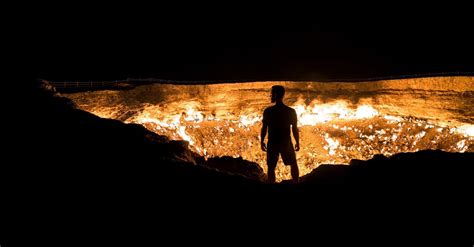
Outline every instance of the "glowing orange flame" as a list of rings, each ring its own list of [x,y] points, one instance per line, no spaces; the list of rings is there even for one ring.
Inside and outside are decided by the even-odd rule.
[[[316,124],[323,123],[338,119],[356,119],[371,118],[378,115],[378,113],[372,106],[368,105],[362,105],[358,106],[356,110],[348,109],[347,102],[343,101],[337,101],[337,102],[326,104],[316,104],[312,106],[307,106],[300,104],[292,106],[296,111],[298,116],[299,125],[302,126],[306,125],[315,126]]]
[[[353,158],[366,159],[377,153],[391,155],[398,152],[416,151],[420,149],[442,149],[450,151],[463,152],[471,150],[474,142],[473,132],[474,126],[467,124],[457,127],[444,126],[412,118],[405,118],[387,115],[381,115],[375,108],[368,104],[362,104],[356,107],[350,107],[349,102],[338,101],[324,104],[316,102],[306,105],[299,103],[292,106],[297,112],[302,141],[302,149],[297,156],[302,175],[308,173],[320,164],[347,163]],[[246,159],[257,162],[266,170],[265,159],[265,154],[259,150],[259,137],[258,133],[262,119],[261,112],[253,112],[247,115],[235,116],[231,114],[225,114],[226,119],[213,116],[197,109],[198,103],[179,103],[183,110],[179,111],[172,107],[167,108],[154,106],[149,106],[139,115],[128,120],[128,122],[139,123],[160,134],[166,135],[173,139],[179,139],[188,141],[191,148],[205,157],[227,155],[236,157],[242,156]],[[278,181],[290,178],[289,169],[279,164],[277,168]],[[449,136],[453,140],[447,144],[446,139],[440,139],[440,136]]]
[[[166,135],[171,139],[188,141],[190,148],[205,157],[229,155],[234,157],[241,156],[245,159],[256,162],[266,171],[265,153],[260,150],[259,134],[263,109],[269,105],[267,94],[272,85],[281,85],[288,89],[284,101],[297,111],[300,134],[301,150],[296,153],[301,176],[308,173],[320,164],[329,163],[347,163],[352,159],[368,159],[377,154],[391,155],[402,152],[411,152],[424,149],[438,149],[451,152],[474,152],[474,134],[472,98],[474,83],[474,77],[430,77],[350,83],[335,82],[331,83],[313,82],[274,82],[224,83],[204,85],[176,85],[159,83],[139,86],[130,91],[113,91],[105,90],[67,95],[81,108],[102,117],[116,119],[129,123],[138,123],[161,135]],[[288,167],[277,165],[277,180],[290,178],[290,172]]]

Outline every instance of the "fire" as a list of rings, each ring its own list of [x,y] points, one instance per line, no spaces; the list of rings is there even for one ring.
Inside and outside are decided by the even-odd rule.
[[[138,123],[161,135],[166,135],[171,139],[187,141],[191,149],[206,158],[225,155],[243,158],[257,163],[266,171],[266,155],[260,148],[260,131],[263,110],[270,105],[268,98],[269,88],[274,85],[282,85],[286,87],[285,103],[296,110],[300,135],[300,151],[296,153],[301,176],[308,173],[321,164],[347,164],[352,159],[369,159],[376,154],[391,155],[402,152],[412,152],[425,149],[438,149],[451,152],[474,152],[474,122],[473,99],[474,77],[431,77],[356,83],[286,82],[263,82],[192,85],[157,84],[138,86],[134,90],[118,91],[105,90],[67,95],[81,108],[102,117],[116,119],[129,123]],[[282,166],[281,159],[276,172],[278,181],[291,178],[289,167]]]
[[[203,120],[203,116],[201,112],[197,111],[195,111],[192,107],[188,107],[187,112],[186,110],[186,115],[184,119],[187,121],[202,122]]]
[[[246,127],[253,125],[262,120],[262,117],[255,113],[250,116],[241,116],[239,120],[239,127]]]
[[[369,159],[375,154],[391,155],[400,152],[411,152],[423,149],[440,149],[457,152],[465,152],[473,149],[474,138],[473,133],[474,126],[468,124],[457,127],[437,125],[426,120],[411,118],[406,118],[380,114],[378,110],[368,104],[353,106],[343,100],[329,103],[314,101],[307,105],[298,102],[290,107],[297,111],[302,150],[296,154],[302,175],[308,173],[319,165],[324,164],[348,163],[352,159]],[[166,135],[173,139],[188,141],[191,149],[206,157],[227,155],[244,158],[256,162],[266,169],[265,160],[265,153],[260,150],[259,141],[259,133],[262,118],[261,111],[239,116],[225,113],[225,118],[220,118],[199,109],[200,105],[190,102],[180,104],[182,110],[171,107],[161,106],[150,106],[145,108],[141,114],[129,119],[128,122],[139,123],[159,134]],[[289,168],[282,165],[281,160],[277,170],[278,181],[291,178]]]
[[[186,126],[179,126],[177,133],[178,133],[178,134],[183,140],[188,141],[191,146],[194,146],[195,143],[189,135],[185,132],[186,128]]]
[[[325,104],[321,104],[313,103],[313,106],[306,106],[301,104],[293,106],[293,107],[297,113],[300,127],[305,125],[314,126],[319,123],[323,123],[338,119],[358,119],[371,118],[377,116],[378,112],[370,105],[362,105],[358,106],[356,110],[348,109],[348,103],[343,101],[338,101],[334,103]]]
[[[328,153],[330,156],[335,155],[337,149],[339,145],[340,144],[338,140],[333,140],[335,139],[330,138],[328,134],[326,134],[324,139],[327,143],[328,144],[324,146],[325,151],[326,150],[328,150]]]
[[[358,107],[355,115],[356,117],[356,119],[370,118],[374,117],[378,115],[378,112],[373,108],[369,105],[363,105]]]
[[[463,125],[457,128],[457,130],[458,132],[463,134],[466,137],[474,137],[474,125]]]

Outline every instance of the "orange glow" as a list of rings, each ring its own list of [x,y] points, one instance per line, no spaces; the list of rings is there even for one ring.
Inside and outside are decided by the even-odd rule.
[[[386,115],[382,115],[370,105],[364,104],[354,107],[349,107],[349,102],[340,101],[332,103],[324,104],[316,102],[306,105],[299,104],[291,106],[297,111],[302,148],[297,154],[298,162],[303,176],[321,164],[347,163],[352,159],[369,159],[375,154],[391,155],[400,152],[411,152],[426,149],[442,149],[447,151],[460,152],[472,151],[472,146],[474,142],[473,125],[463,125],[458,128],[452,127],[442,127],[424,120]],[[261,126],[262,115],[256,112],[249,115],[237,116],[227,115],[227,120],[214,117],[203,117],[206,115],[197,109],[189,108],[181,114],[168,114],[166,108],[157,108],[151,105],[139,115],[127,121],[133,123],[140,123],[156,133],[168,136],[173,139],[188,141],[191,149],[206,157],[227,155],[244,158],[259,163],[265,171],[265,154],[259,149],[259,130]],[[290,178],[289,168],[283,166],[280,161],[277,171],[279,181]]]
[[[391,155],[402,152],[413,152],[426,149],[438,149],[451,152],[474,152],[474,126],[472,120],[471,107],[463,102],[471,102],[467,96],[474,85],[474,79],[467,78],[463,83],[454,84],[451,78],[429,79],[411,79],[407,81],[387,81],[364,83],[346,83],[342,84],[271,82],[211,85],[155,85],[139,87],[132,92],[122,92],[106,91],[90,94],[73,94],[69,95],[81,108],[102,117],[119,119],[127,123],[137,123],[158,134],[167,136],[171,139],[188,141],[191,149],[206,158],[225,155],[243,158],[257,163],[266,171],[265,154],[260,148],[260,132],[263,109],[271,105],[268,101],[268,90],[272,85],[279,84],[289,88],[284,101],[297,111],[301,150],[296,153],[301,176],[308,173],[321,164],[348,164],[351,159],[369,159],[376,154]],[[280,159],[276,174],[278,181],[291,178],[289,167],[284,167]],[[137,103],[129,98],[138,99],[151,97],[150,89],[160,94],[161,99]],[[349,92],[362,92],[369,96],[348,100],[349,96],[338,93],[343,89]],[[332,97],[322,98],[323,91]],[[466,115],[453,115],[462,111]],[[126,93],[125,97],[119,96]],[[462,109],[454,111],[450,109]]]

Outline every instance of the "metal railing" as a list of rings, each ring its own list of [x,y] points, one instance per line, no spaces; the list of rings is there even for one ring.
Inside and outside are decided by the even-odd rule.
[[[227,80],[180,80],[158,79],[154,78],[138,79],[129,78],[124,80],[106,81],[95,81],[81,82],[77,81],[73,82],[55,82],[49,81],[47,82],[58,89],[75,88],[95,88],[118,87],[116,88],[125,87],[132,87],[143,84],[153,83],[190,85],[211,84],[245,82],[272,81],[282,81],[303,82],[307,82],[312,80],[302,80],[280,79],[281,80],[269,79],[265,80],[259,79]],[[389,80],[415,78],[449,76],[474,76],[474,72],[441,72],[439,73],[413,74],[390,76],[355,78],[323,79],[315,81],[319,82],[357,82],[370,81]]]
[[[72,82],[53,82],[49,81],[49,84],[57,88],[90,88],[111,87],[118,87],[120,82],[116,81],[100,81],[78,82],[80,81]]]

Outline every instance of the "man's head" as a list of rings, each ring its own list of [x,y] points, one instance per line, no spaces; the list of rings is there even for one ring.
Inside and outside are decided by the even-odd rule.
[[[274,103],[278,101],[282,101],[285,93],[285,90],[283,86],[278,85],[274,85],[273,87],[272,85],[271,96],[271,102]]]

